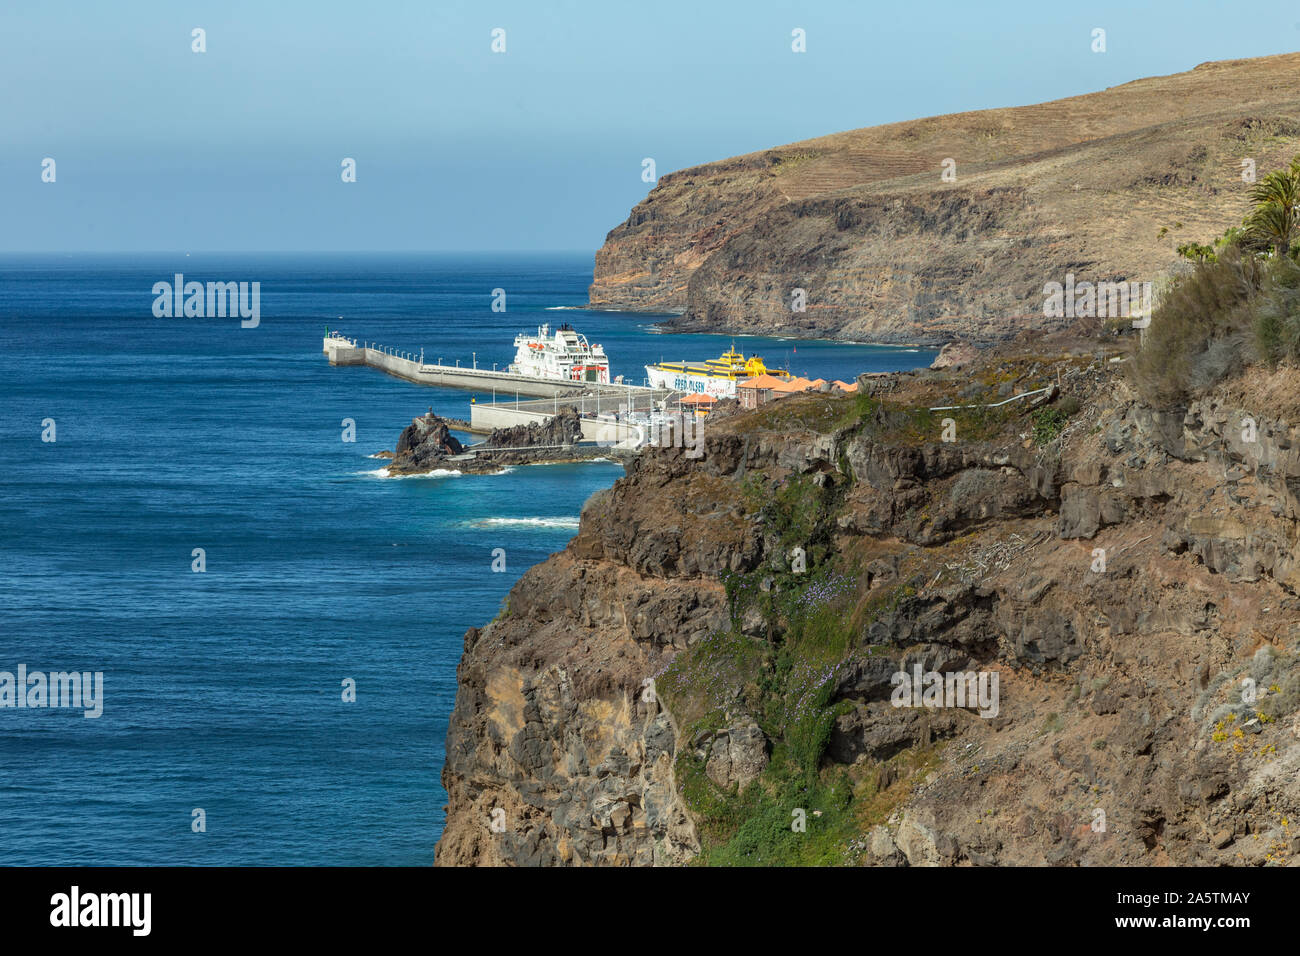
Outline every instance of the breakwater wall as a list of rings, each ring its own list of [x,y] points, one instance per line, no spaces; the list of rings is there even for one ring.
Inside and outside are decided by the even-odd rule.
[[[398,378],[418,384],[439,387],[464,389],[484,393],[495,391],[503,396],[556,397],[577,396],[590,391],[608,389],[624,392],[630,389],[648,391],[640,386],[602,386],[586,383],[545,380],[503,371],[425,363],[418,354],[389,348],[371,343],[362,343],[337,335],[331,335],[323,339],[323,352],[333,366],[361,365],[377,369]]]

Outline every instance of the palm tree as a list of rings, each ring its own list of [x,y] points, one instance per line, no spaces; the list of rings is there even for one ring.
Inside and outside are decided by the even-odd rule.
[[[1294,211],[1278,203],[1271,202],[1257,206],[1249,218],[1248,231],[1256,240],[1259,246],[1270,246],[1274,248],[1278,256],[1282,257],[1290,247],[1290,238],[1294,230],[1295,222]]]
[[[1288,169],[1271,171],[1251,188],[1250,198],[1256,205],[1245,222],[1248,239],[1260,246],[1274,248],[1280,258],[1288,254],[1292,239],[1300,222],[1300,156],[1293,159]]]

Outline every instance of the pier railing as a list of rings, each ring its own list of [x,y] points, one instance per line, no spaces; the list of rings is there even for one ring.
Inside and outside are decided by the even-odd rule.
[[[465,389],[498,395],[504,398],[513,394],[518,397],[595,395],[663,392],[634,384],[607,385],[591,382],[548,379],[514,373],[505,368],[488,369],[478,365],[448,364],[426,361],[425,351],[406,350],[367,341],[361,342],[334,332],[324,338],[323,350],[332,365],[367,365],[414,383]]]

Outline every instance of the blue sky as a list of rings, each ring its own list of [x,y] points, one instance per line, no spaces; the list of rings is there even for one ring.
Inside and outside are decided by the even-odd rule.
[[[659,173],[835,131],[936,114],[1044,101],[1195,66],[1207,60],[1266,55],[1300,49],[1300,9],[1292,3],[1129,2],[1088,4],[722,0],[554,0],[519,2],[275,0],[5,0],[0,9],[0,251],[515,250],[594,250],[651,186],[641,181],[641,160],[653,156]],[[342,158],[357,160],[357,183],[340,182]],[[1107,29],[1107,53],[1090,51],[1091,30]],[[791,29],[807,31],[807,53],[791,53]],[[207,53],[191,52],[192,28],[206,29]],[[506,29],[506,54],[491,53],[491,30]],[[57,182],[41,183],[43,158],[56,159]]]

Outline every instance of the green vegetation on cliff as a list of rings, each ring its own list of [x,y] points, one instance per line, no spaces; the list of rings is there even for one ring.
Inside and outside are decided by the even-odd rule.
[[[700,826],[703,844],[700,865],[828,865],[854,862],[853,838],[887,817],[932,762],[933,748],[899,754],[889,772],[874,764],[824,767],[823,759],[836,719],[852,707],[848,701],[832,702],[837,680],[851,654],[872,654],[865,642],[867,627],[879,611],[915,591],[904,586],[882,600],[864,601],[866,584],[832,552],[830,537],[840,496],[838,487],[804,478],[791,479],[774,489],[747,485],[746,496],[764,502],[759,509],[765,530],[776,544],[772,561],[750,572],[724,575],[731,616],[730,627],[680,654],[657,681],[662,697],[679,722],[683,742],[675,768],[684,799]],[[706,773],[707,754],[695,744],[729,725],[740,712],[752,717],[772,744],[770,759],[758,779],[744,787],[721,787]]]
[[[1191,243],[1180,246],[1178,251],[1194,263],[1190,271],[1175,277],[1158,304],[1132,365],[1133,380],[1145,398],[1156,405],[1174,406],[1200,396],[1258,362],[1273,366],[1300,361],[1300,243],[1295,238],[1300,222],[1300,156],[1285,168],[1268,172],[1251,190],[1252,207],[1239,228],[1229,229],[1210,246]]]

